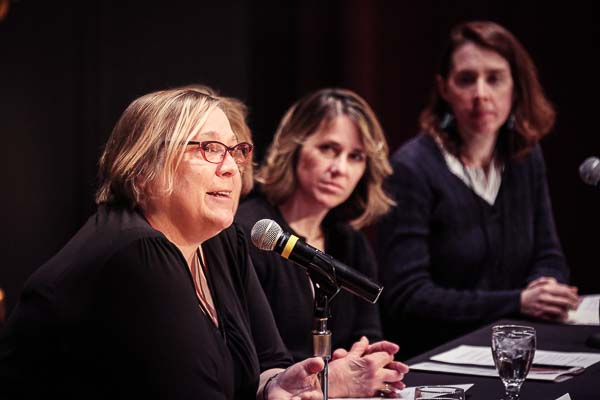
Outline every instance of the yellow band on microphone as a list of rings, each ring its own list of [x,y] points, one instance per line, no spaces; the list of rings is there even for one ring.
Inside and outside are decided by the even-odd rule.
[[[287,242],[281,254],[281,256],[287,259],[291,253],[295,245],[299,238],[293,235],[290,235],[290,237]]]

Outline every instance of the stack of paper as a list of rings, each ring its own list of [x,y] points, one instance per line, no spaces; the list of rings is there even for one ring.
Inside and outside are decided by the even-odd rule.
[[[415,387],[408,387],[404,389],[396,391],[396,398],[403,399],[412,400],[414,399]],[[462,388],[466,393],[474,384],[461,384],[459,385],[442,385],[444,386]],[[374,397],[372,398],[347,398],[344,400],[381,400],[381,397]]]
[[[596,294],[597,295],[589,295],[581,296],[581,302],[576,310],[570,311],[568,315],[567,324],[600,326],[600,295]]]
[[[434,362],[422,362],[409,366],[413,370],[419,370],[482,376],[498,376],[494,364],[490,347],[462,345],[448,351],[441,353],[430,358]],[[584,369],[600,361],[600,353],[564,352],[536,350],[532,367],[526,379],[561,382],[584,371]]]

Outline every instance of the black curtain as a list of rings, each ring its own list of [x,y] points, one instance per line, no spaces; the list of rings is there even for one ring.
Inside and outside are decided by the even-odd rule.
[[[563,3],[555,5],[534,2],[434,1],[409,2],[356,0],[269,2],[238,1],[204,2],[93,1],[56,3],[22,0],[11,2],[9,13],[0,24],[0,129],[4,146],[0,172],[5,189],[2,199],[3,236],[1,241],[0,286],[7,292],[9,311],[14,305],[26,278],[65,243],[94,210],[95,168],[100,151],[120,113],[135,98],[150,91],[191,83],[204,83],[248,102],[259,162],[284,111],[300,96],[322,86],[343,86],[355,90],[369,101],[383,123],[392,151],[417,133],[417,117],[429,94],[441,42],[452,24],[467,19],[489,19],[503,24],[521,40],[538,66],[543,86],[558,109],[558,123],[554,132],[542,142],[546,157],[551,194],[560,237],[573,272],[573,281],[584,293],[599,292],[594,247],[598,238],[600,190],[582,184],[577,173],[578,166],[587,156],[600,156],[600,140],[596,128],[596,96],[600,92],[599,61],[595,51],[600,27],[590,6]]]

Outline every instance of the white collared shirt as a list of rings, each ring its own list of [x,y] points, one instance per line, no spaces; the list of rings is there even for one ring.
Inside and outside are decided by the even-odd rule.
[[[501,184],[504,165],[498,161],[495,157],[490,164],[487,175],[483,167],[469,167],[464,165],[460,160],[445,149],[442,144],[436,141],[444,157],[449,170],[469,187],[480,197],[485,200],[488,204],[493,205],[497,197]]]

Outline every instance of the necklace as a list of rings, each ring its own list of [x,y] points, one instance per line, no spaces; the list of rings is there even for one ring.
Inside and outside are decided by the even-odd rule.
[[[212,298],[207,280],[206,268],[202,260],[201,250],[198,249],[194,257],[192,271],[192,275],[197,296],[199,300],[199,306],[204,313],[210,318],[214,325],[218,327],[218,320],[216,311],[214,307],[214,303]]]

